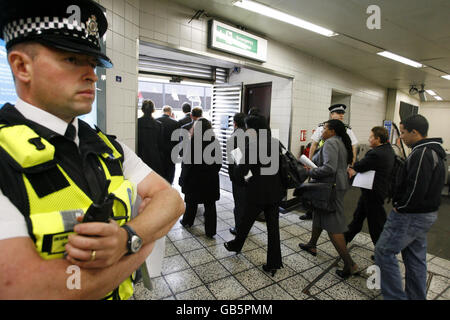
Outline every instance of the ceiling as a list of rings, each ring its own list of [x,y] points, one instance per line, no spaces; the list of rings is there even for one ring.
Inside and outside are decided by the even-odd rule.
[[[446,101],[450,101],[450,81],[442,78],[441,75],[450,74],[450,0],[279,0],[257,0],[258,2],[334,31],[340,35],[330,38],[233,6],[234,0],[173,0],[178,3],[193,9],[193,14],[198,10],[205,10],[207,15],[233,24],[245,27],[247,31],[256,33],[268,39],[273,39],[326,61],[334,65],[371,80],[385,88],[395,88],[407,93],[413,83],[419,87],[423,83],[426,89],[432,89]],[[418,69],[375,55],[383,49],[419,62],[428,67]],[[366,13],[367,8],[375,3],[381,10],[381,29],[375,30],[368,29],[366,24],[370,14]],[[436,101],[431,96],[427,95],[428,101]]]

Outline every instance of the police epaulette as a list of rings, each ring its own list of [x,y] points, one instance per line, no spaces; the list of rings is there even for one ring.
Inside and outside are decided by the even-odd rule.
[[[325,125],[325,122],[321,122],[323,123],[319,123],[318,126],[319,127],[321,127]]]

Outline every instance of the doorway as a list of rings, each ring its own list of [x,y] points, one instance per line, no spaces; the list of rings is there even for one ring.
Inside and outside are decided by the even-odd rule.
[[[270,123],[271,104],[272,94],[272,82],[264,82],[266,83],[250,84],[244,86],[244,96],[243,113],[247,114],[251,108],[255,108],[259,110],[260,114],[266,118],[268,123]]]

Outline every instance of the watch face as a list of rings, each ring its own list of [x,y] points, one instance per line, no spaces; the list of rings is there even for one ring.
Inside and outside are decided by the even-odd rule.
[[[134,253],[138,252],[140,249],[142,245],[142,239],[139,237],[135,235],[133,235],[131,239],[131,251]]]

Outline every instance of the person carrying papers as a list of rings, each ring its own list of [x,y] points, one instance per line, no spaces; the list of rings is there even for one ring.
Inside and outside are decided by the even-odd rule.
[[[351,242],[354,237],[362,230],[363,222],[367,217],[368,223],[369,231],[373,244],[375,245],[383,229],[386,218],[386,213],[384,209],[384,202],[387,196],[387,188],[388,182],[394,163],[395,154],[388,140],[388,131],[383,127],[374,127],[371,131],[369,139],[369,144],[372,149],[368,151],[364,158],[354,164],[348,171],[350,178],[356,175],[353,185],[361,188],[361,195],[359,199],[357,207],[354,213],[352,222],[348,226],[348,231],[344,233],[345,238],[347,243]]]

